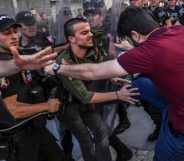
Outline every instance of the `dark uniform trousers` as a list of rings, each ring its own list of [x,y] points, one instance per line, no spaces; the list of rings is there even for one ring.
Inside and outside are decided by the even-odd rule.
[[[7,160],[8,161],[39,161],[39,159],[46,161],[66,161],[65,158],[66,157],[65,155],[57,143],[55,138],[46,127],[44,127],[39,129],[33,128],[21,138],[16,138],[15,139],[13,134],[12,141],[12,145],[15,152],[15,155],[12,155],[13,152],[12,152]]]

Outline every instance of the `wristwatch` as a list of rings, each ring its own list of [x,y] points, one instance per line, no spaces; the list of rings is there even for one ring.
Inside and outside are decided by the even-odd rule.
[[[60,64],[56,63],[52,66],[52,69],[55,75],[57,75],[57,71],[59,70],[60,66]]]

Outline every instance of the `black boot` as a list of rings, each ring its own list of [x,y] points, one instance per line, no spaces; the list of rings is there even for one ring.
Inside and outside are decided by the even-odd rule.
[[[157,139],[159,134],[162,121],[162,115],[161,110],[160,110],[152,105],[148,102],[143,100],[141,100],[141,103],[145,110],[150,116],[156,126],[155,130],[148,136],[148,141],[153,141]]]
[[[126,146],[126,145],[122,143],[120,139],[114,134],[110,137],[109,136],[109,140],[110,146],[111,146],[113,147],[117,154],[117,158],[116,161],[127,161],[131,159],[133,155],[132,151],[127,147]]]
[[[126,109],[128,105],[126,102],[121,103],[123,104],[118,104],[118,111],[117,111],[119,118],[119,123],[114,130],[115,135],[116,134],[119,134],[123,132],[131,126],[131,124],[127,116],[127,112]]]

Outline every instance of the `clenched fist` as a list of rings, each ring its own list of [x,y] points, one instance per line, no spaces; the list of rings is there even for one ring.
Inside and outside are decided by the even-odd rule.
[[[47,102],[47,111],[51,113],[53,113],[57,112],[61,104],[61,103],[58,99],[54,98],[55,99],[49,99]]]

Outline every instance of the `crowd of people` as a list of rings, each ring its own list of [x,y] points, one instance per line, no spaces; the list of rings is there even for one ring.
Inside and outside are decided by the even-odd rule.
[[[184,27],[184,6],[176,0],[169,0],[162,3],[158,0],[129,0],[129,7],[126,3],[119,1],[113,3],[112,7],[108,10],[103,0],[83,0],[83,9],[79,8],[77,16],[73,17],[70,7],[64,6],[56,18],[54,32],[46,12],[38,13],[34,7],[28,11],[21,11],[17,13],[14,19],[5,13],[0,15],[0,94],[1,98],[0,117],[0,160],[13,161],[74,161],[72,154],[73,147],[72,136],[77,139],[84,161],[112,161],[110,146],[116,151],[117,155],[116,161],[129,161],[133,155],[132,151],[116,136],[132,126],[126,111],[131,103],[138,107],[142,105],[147,113],[151,116],[156,126],[155,130],[147,137],[148,141],[156,141],[154,161],[184,161],[184,145],[183,95],[184,87],[183,83],[184,75],[183,69],[184,57],[182,50]],[[60,126],[62,140],[59,147],[56,139],[46,126],[47,120],[57,119]],[[114,104],[119,118],[119,124],[112,128],[107,121],[108,116],[106,107]]]

